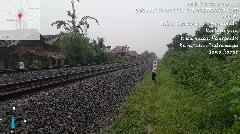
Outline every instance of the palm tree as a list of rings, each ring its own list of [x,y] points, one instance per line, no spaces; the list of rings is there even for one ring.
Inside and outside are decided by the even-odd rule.
[[[66,11],[68,16],[72,19],[68,20],[65,20],[67,21],[61,20],[56,21],[51,24],[53,27],[53,25],[57,25],[57,29],[59,29],[63,27],[66,31],[68,33],[72,33],[74,34],[79,33],[84,36],[86,37],[87,35],[87,30],[89,27],[88,19],[89,21],[89,19],[94,20],[99,26],[98,20],[90,16],[86,16],[82,17],[80,21],[77,24],[76,19],[77,19],[75,5],[75,0],[71,0],[72,7],[72,11]],[[79,0],[76,1],[79,2]]]

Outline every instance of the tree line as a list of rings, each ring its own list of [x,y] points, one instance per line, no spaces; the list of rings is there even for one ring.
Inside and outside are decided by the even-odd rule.
[[[177,35],[173,38],[171,43],[166,46],[168,46],[168,50],[161,61],[168,66],[171,70],[171,74],[180,85],[199,96],[212,98],[212,102],[208,103],[216,103],[216,107],[222,112],[215,112],[213,111],[201,117],[201,122],[199,127],[203,129],[213,126],[219,121],[222,125],[222,129],[224,129],[226,133],[240,133],[240,64],[240,53],[222,53],[220,52],[235,51],[239,51],[240,49],[239,47],[212,47],[212,44],[220,44],[226,46],[240,45],[240,42],[238,38],[240,38],[240,21],[236,21],[235,25],[228,26],[222,31],[226,32],[216,33],[214,32],[216,28],[207,23],[201,27],[196,30],[195,35],[190,35],[187,33]],[[205,40],[213,37],[220,39],[227,38],[235,38],[235,40]],[[184,46],[190,46],[196,44],[201,44],[206,47],[181,47]],[[236,31],[231,33],[226,33],[227,29],[228,30]],[[203,39],[201,40],[183,40],[185,39]],[[209,53],[213,51],[221,53]]]

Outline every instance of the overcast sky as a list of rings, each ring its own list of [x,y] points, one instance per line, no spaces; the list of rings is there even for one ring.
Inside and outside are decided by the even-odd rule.
[[[134,11],[137,8],[186,8],[189,0],[122,0],[80,0],[80,3],[76,3],[77,12],[77,16],[80,18],[86,15],[94,17],[99,20],[99,26],[95,23],[91,23],[88,33],[91,38],[105,37],[105,44],[110,46],[123,45],[128,45],[131,50],[135,50],[140,53],[146,50],[155,52],[160,58],[167,50],[166,44],[170,43],[172,38],[176,35],[186,32],[187,33],[193,34],[197,28],[195,27],[165,27],[160,25],[161,21],[190,21],[203,22],[215,20],[216,21],[222,21],[220,14],[205,15],[201,14],[138,14]],[[66,13],[65,11],[71,9],[70,0],[41,0],[41,34],[56,34],[60,32],[50,25],[52,22],[60,19],[65,20],[67,19]],[[234,2],[234,0],[221,0],[222,1],[230,1]]]

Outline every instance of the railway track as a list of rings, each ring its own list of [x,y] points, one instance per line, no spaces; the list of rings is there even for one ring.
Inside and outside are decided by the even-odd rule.
[[[81,64],[77,65],[73,65],[57,66],[51,67],[37,68],[21,69],[10,69],[0,70],[0,75],[9,74],[14,74],[27,72],[32,71],[40,71],[49,70],[56,69],[60,69],[67,68],[65,69],[72,67],[79,67],[84,66],[99,65],[97,64],[86,64],[80,65]]]
[[[112,72],[123,69],[125,69],[139,65],[140,64],[137,63],[133,64],[123,64],[112,66],[107,67],[97,68],[90,70],[83,71],[81,72],[77,72],[69,74],[65,74],[53,76],[31,80],[14,83],[7,84],[3,85],[0,86],[0,100],[4,100],[7,99],[21,95],[33,92],[35,92],[39,91],[53,87],[64,85],[72,82],[81,80],[92,77],[97,75],[104,74]]]

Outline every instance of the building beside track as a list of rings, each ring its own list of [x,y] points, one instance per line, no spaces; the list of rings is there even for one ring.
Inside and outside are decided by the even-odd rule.
[[[59,36],[55,35],[45,35],[47,36],[40,35],[40,40],[20,40],[12,41],[0,40],[0,70],[7,69],[14,69],[18,68],[18,63],[20,62],[24,62],[24,64],[28,67],[48,66],[60,64],[62,57],[60,56],[59,49],[57,42],[59,38]],[[48,64],[46,65],[43,64]]]

